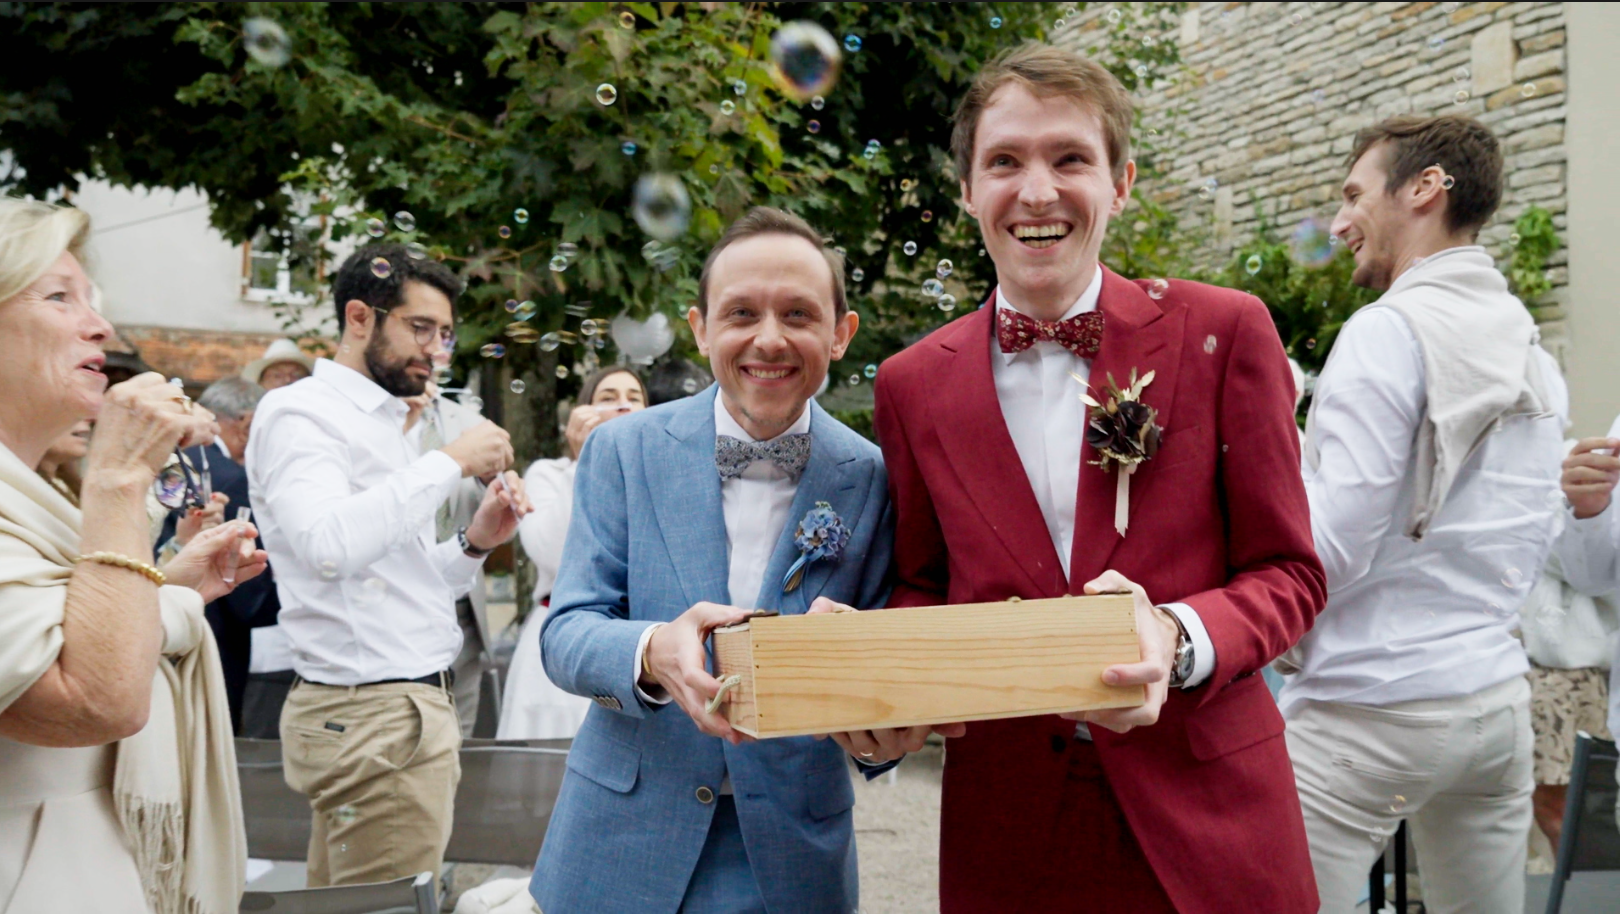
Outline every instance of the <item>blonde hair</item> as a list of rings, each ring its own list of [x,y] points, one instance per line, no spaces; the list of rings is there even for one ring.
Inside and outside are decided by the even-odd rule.
[[[90,217],[80,209],[9,197],[0,197],[0,303],[8,301],[25,290],[49,270],[64,252],[72,253],[82,261],[90,233]]]
[[[1112,176],[1117,181],[1122,179],[1129,158],[1133,108],[1130,96],[1116,77],[1100,64],[1075,52],[1034,41],[1002,51],[981,68],[955,111],[951,149],[960,180],[971,181],[977,124],[997,91],[1007,84],[1019,84],[1040,97],[1066,97],[1092,110],[1101,122]]]

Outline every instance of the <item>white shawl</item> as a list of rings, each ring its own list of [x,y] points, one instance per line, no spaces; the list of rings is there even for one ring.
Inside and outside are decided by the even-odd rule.
[[[234,749],[220,661],[199,594],[187,588],[166,585],[158,594],[165,640],[153,683],[151,714],[145,728],[117,744],[113,791],[116,810],[145,888],[148,905],[158,914],[235,914],[245,885],[246,843]],[[62,651],[65,598],[81,535],[81,513],[64,496],[0,445],[0,712],[11,705],[47,671]]]

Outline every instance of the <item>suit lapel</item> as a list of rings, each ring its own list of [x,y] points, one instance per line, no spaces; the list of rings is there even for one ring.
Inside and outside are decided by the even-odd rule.
[[[1172,409],[1185,327],[1185,308],[1166,301],[1163,308],[1134,283],[1103,267],[1104,279],[1098,306],[1106,316],[1104,338],[1090,371],[1089,390],[1099,401],[1110,374],[1119,385],[1127,385],[1133,367],[1140,376],[1154,370],[1155,378],[1143,392],[1142,400],[1157,411],[1157,423],[1168,432],[1173,432]],[[1092,464],[1099,456],[1089,444],[1083,444],[1076,507],[1076,526],[1070,565],[1071,573],[1070,592],[1074,593],[1108,567],[1114,551],[1122,541],[1114,526],[1117,479],[1115,470],[1104,471]],[[1140,465],[1132,480],[1132,505],[1140,501],[1135,496],[1151,478],[1152,460]],[[1133,513],[1130,519],[1132,527],[1144,524],[1145,519]]]
[[[941,339],[938,344],[946,350],[935,396],[928,398],[929,410],[940,445],[977,509],[1028,579],[1034,594],[1054,597],[1066,592],[1059,558],[1001,411],[990,361],[995,304],[993,295],[988,304],[955,325],[959,332]]]
[[[827,501],[845,525],[853,527],[860,520],[867,496],[872,465],[828,431],[834,420],[816,402],[810,401],[812,452],[800,479],[788,518],[765,572],[756,606],[785,613],[802,613],[822,590],[841,559],[814,562],[807,567],[799,587],[788,593],[783,593],[783,582],[789,568],[800,555],[794,540],[800,519],[820,501]]]
[[[714,465],[715,427],[713,412],[717,387],[713,385],[705,392],[682,401],[661,434],[646,436],[642,461],[661,537],[689,606],[701,602],[729,603],[729,564],[719,476]]]

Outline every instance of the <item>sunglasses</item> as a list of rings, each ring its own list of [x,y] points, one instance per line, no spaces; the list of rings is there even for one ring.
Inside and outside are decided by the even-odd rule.
[[[200,471],[194,470],[178,446],[175,450],[176,461],[164,467],[159,473],[153,485],[154,495],[159,504],[170,509],[191,508],[204,509],[211,503],[212,487],[206,447],[199,450],[201,467]]]

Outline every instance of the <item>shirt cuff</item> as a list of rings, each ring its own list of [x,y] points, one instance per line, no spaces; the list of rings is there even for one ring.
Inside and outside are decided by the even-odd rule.
[[[435,480],[438,485],[446,490],[446,498],[462,478],[462,471],[459,463],[442,450],[433,450],[421,455],[414,464],[430,478]]]
[[[1213,673],[1215,666],[1215,650],[1211,639],[1196,610],[1184,603],[1161,604],[1160,608],[1173,614],[1187,632],[1193,646],[1194,660],[1192,672],[1180,688],[1186,689],[1193,688],[1203,683]]]
[[[633,657],[634,663],[632,674],[632,680],[636,697],[648,705],[659,706],[670,704],[671,698],[662,687],[654,687],[659,694],[657,697],[642,688],[640,684],[641,672],[643,668],[643,658],[653,632],[666,623],[656,623],[647,627],[642,631]]]

